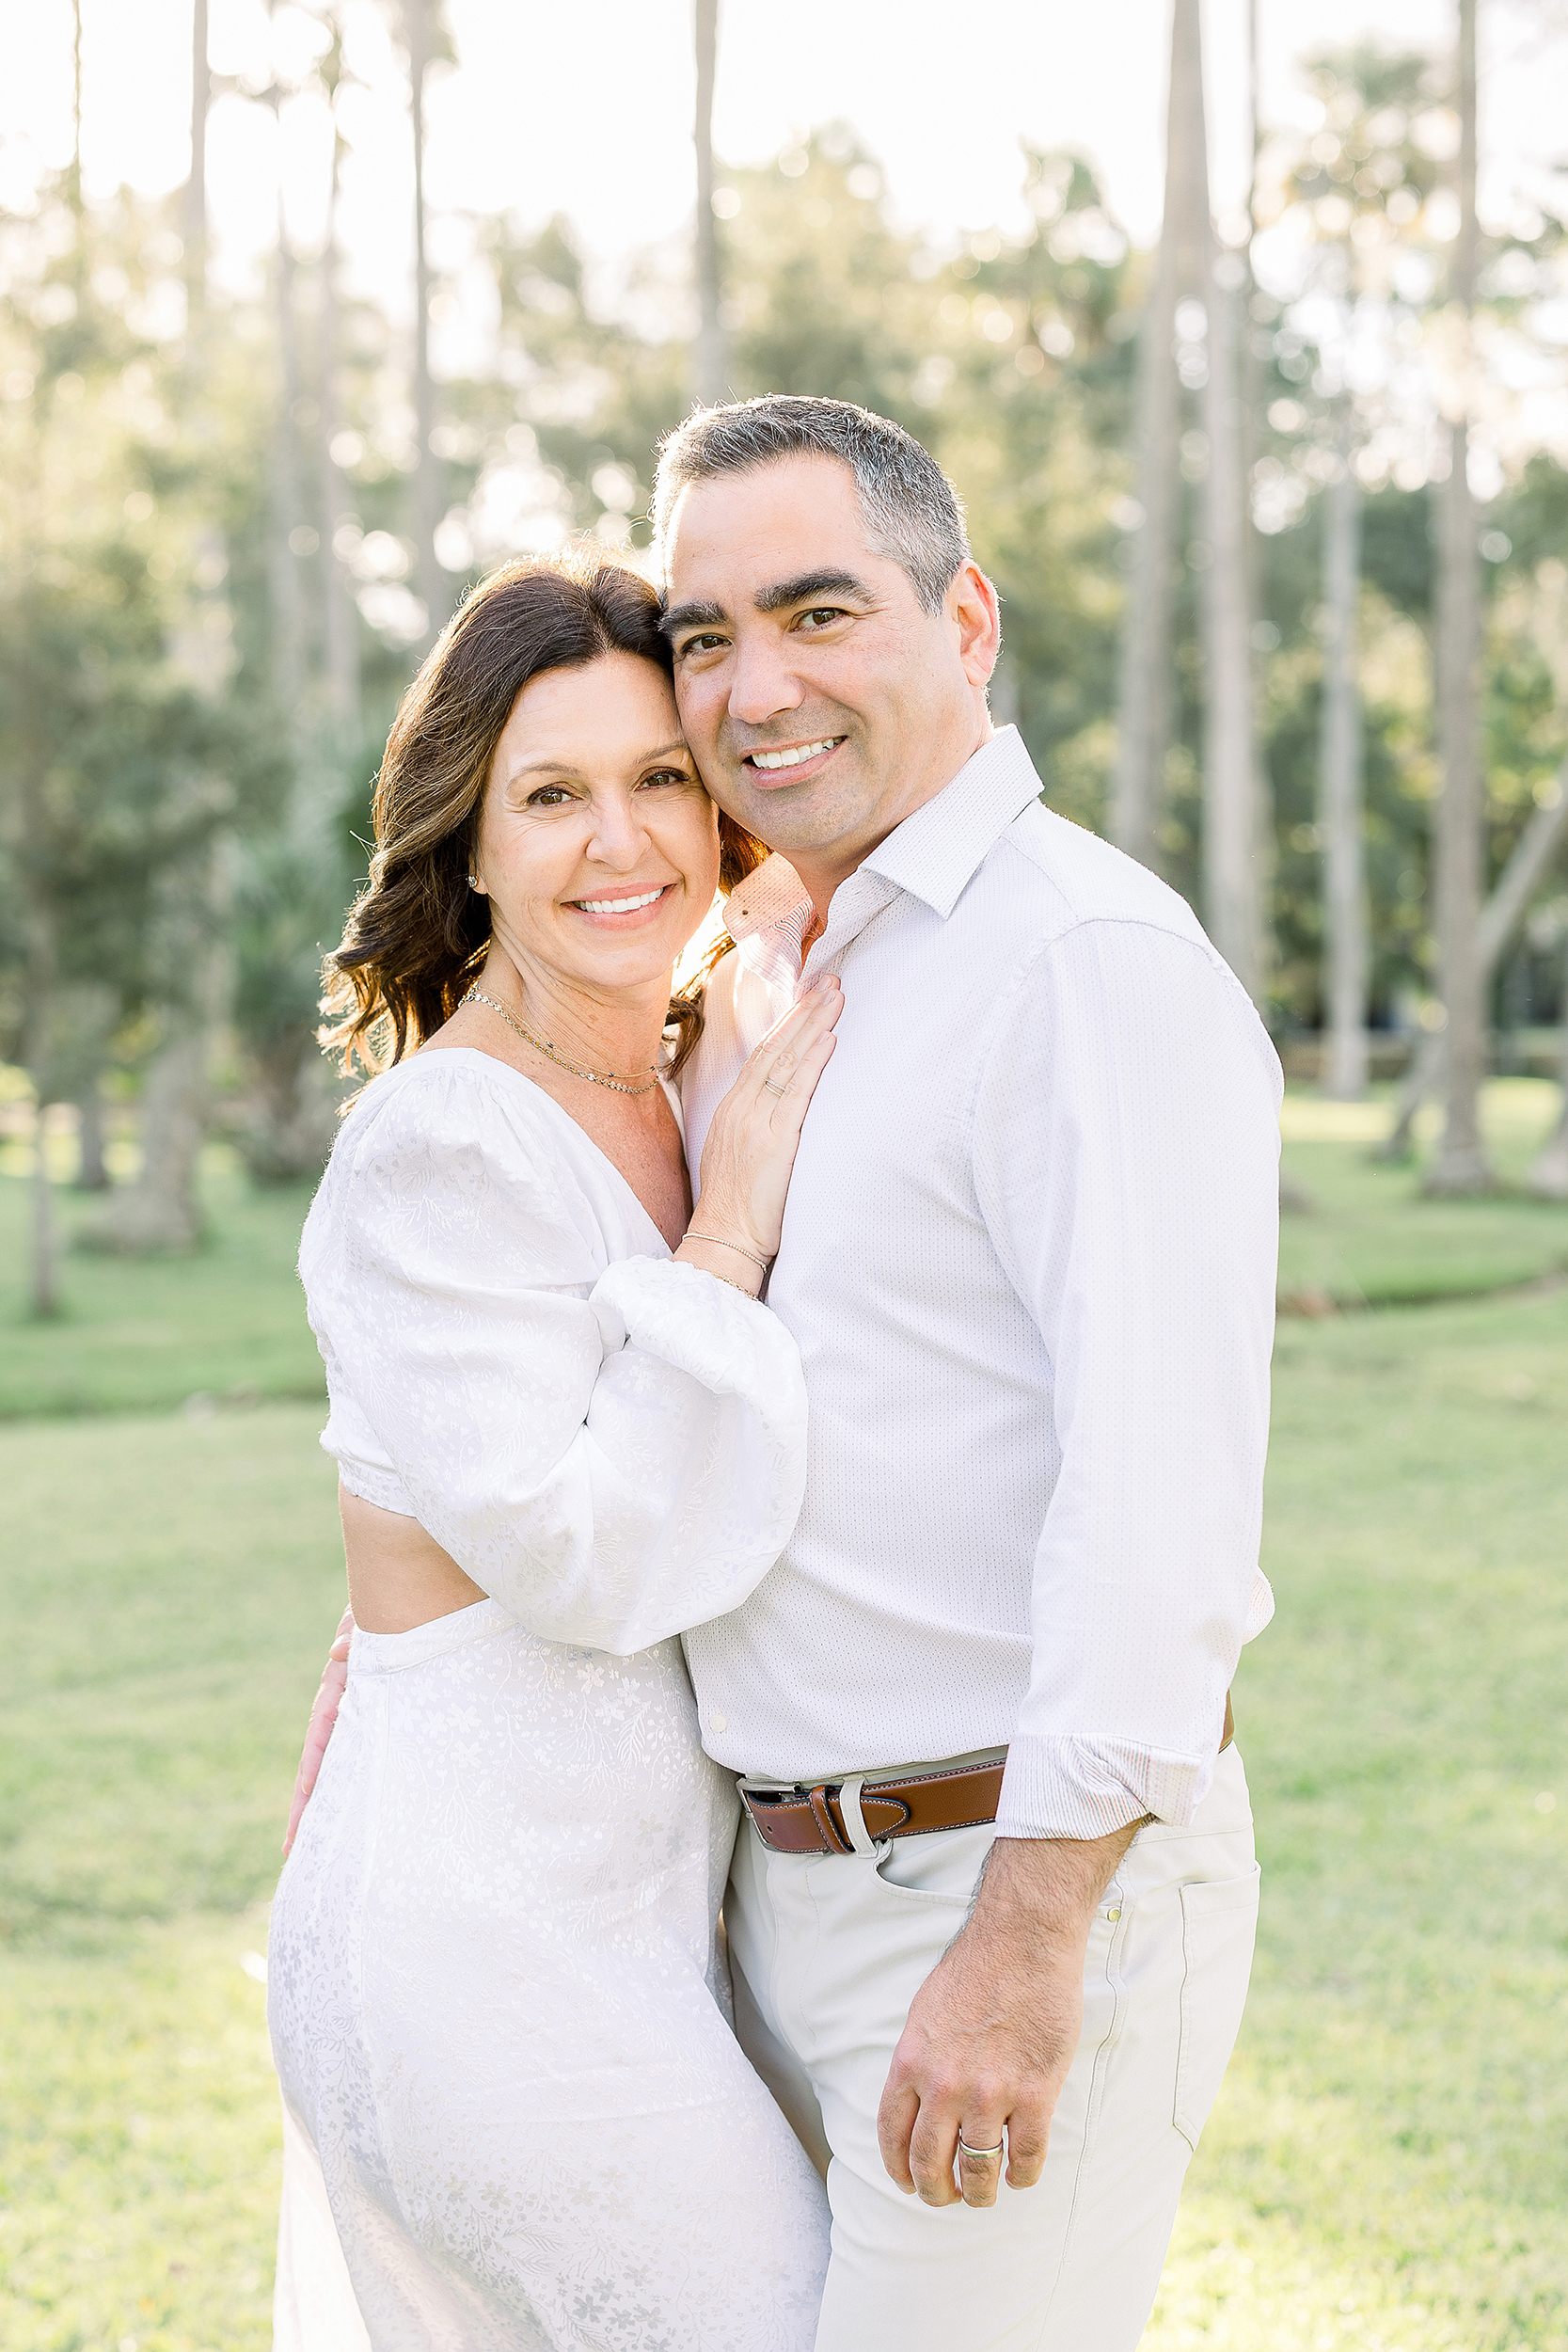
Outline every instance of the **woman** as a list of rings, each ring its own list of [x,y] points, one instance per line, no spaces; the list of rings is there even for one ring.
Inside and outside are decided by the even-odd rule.
[[[279,2345],[479,2352],[807,2352],[827,2254],[819,2181],[732,2037],[715,1926],[736,1819],[733,1788],[702,1753],[677,1633],[742,1601],[792,1529],[804,1480],[804,1390],[795,1344],[759,1302],[807,1101],[832,1049],[837,989],[816,992],[763,1044],[724,1103],[705,1149],[696,1232],[672,1076],[701,1014],[670,999],[672,966],[708,910],[723,862],[733,882],[759,853],[708,802],[679,732],[654,592],[623,567],[586,558],[507,566],[468,600],[404,700],[376,788],[372,876],[330,965],[340,1050],[389,1060],[348,1115],[305,1231],[300,1265],[328,1380],[355,1632],[342,1712],[272,1913],[269,2011],[289,2132],[277,2305]]]

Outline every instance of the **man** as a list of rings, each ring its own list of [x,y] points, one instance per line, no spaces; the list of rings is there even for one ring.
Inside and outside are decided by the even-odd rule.
[[[687,1639],[705,1746],[740,1776],[747,1807],[725,1908],[743,2041],[828,2175],[834,2239],[817,2352],[1131,2352],[1152,2304],[1183,2173],[1235,2041],[1250,1964],[1259,1888],[1244,1777],[1228,1732],[1227,1687],[1242,1645],[1273,1611],[1258,1561],[1275,1276],[1279,1066],[1254,1010],[1181,900],[1127,858],[1050,814],[1017,733],[990,729],[985,690],[1001,644],[996,593],[970,558],[955,497],[927,452],[895,426],[840,402],[775,398],[697,413],[665,442],[655,501],[678,701],[688,739],[713,797],[778,853],[735,892],[686,1111],[690,1163],[740,1058],[803,984],[837,972],[846,1010],[803,1136],[768,1298],[800,1341],[812,1408],[807,1498],[789,1549],[747,1606]]]
[[[827,2176],[834,2233],[817,2352],[1132,2352],[1152,2304],[1184,2171],[1236,2039],[1249,1974],[1259,1893],[1250,1811],[1227,1695],[1241,1647],[1273,1611],[1258,1560],[1274,1297],[1280,1071],[1256,1013],[1180,899],[1128,859],[1049,813],[1017,733],[991,731],[985,691],[1001,644],[996,592],[971,560],[956,499],[929,454],[895,425],[839,402],[777,397],[697,413],[665,442],[655,502],[677,693],[687,737],[714,798],[775,851],[728,902],[736,951],[718,966],[685,1095],[689,1165],[741,1058],[804,985],[838,973],[846,1009],[804,1131],[768,1298],[800,1342],[811,1402],[807,1497],[790,1547],[745,1608],[687,1637],[705,1747],[739,1777],[746,1808],[725,1907],[741,2040]],[[301,1774],[307,1789],[332,1701],[326,1685]]]

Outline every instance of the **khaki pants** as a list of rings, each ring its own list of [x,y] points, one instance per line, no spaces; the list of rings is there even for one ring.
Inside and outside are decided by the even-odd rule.
[[[1184,2173],[1227,2064],[1244,2005],[1257,1921],[1259,1880],[1244,1769],[1234,1744],[1218,1758],[1214,1784],[1188,1830],[1150,1824],[1137,1835],[1099,1908],[1086,1948],[1084,2036],[1054,2114],[1043,2179],[1027,2192],[1001,2188],[995,2209],[929,2208],[896,2189],[881,2167],[875,2120],[889,2064],[913,1995],[962,1923],[991,1833],[989,1826],[888,1842],[847,1857],[774,1855],[743,1822],[725,1908],[741,2042],[828,2178],[833,2244],[816,2352],[1133,2352],[1154,2300]]]

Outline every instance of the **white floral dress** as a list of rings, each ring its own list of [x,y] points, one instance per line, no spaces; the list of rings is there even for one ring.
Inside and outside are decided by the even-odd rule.
[[[734,1786],[703,1754],[677,1632],[744,1600],[782,1549],[800,1505],[804,1469],[805,1393],[795,1344],[768,1311],[702,1272],[676,1263],[625,1180],[552,1099],[510,1067],[468,1049],[433,1049],[374,1081],[347,1120],[306,1228],[300,1263],[332,1399],[325,1442],[351,1492],[419,1519],[490,1597],[404,1635],[356,1634],[340,1719],[272,1913],[268,2007],[287,2124],[275,2344],[292,2352],[809,2352],[827,2257],[827,2208],[816,2175],[733,2038],[715,1929],[736,1819]]]

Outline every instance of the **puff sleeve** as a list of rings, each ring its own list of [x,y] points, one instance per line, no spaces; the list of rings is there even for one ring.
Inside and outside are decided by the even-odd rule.
[[[335,1397],[344,1388],[383,1450],[417,1519],[483,1590],[539,1637],[629,1654],[739,1605],[779,1555],[799,1514],[805,1474],[805,1390],[797,1344],[768,1309],[693,1266],[647,1254],[610,1262],[592,1199],[535,1111],[498,1081],[433,1070],[364,1104],[341,1136],[301,1263]],[[352,1461],[342,1459],[344,1483],[357,1492]]]

